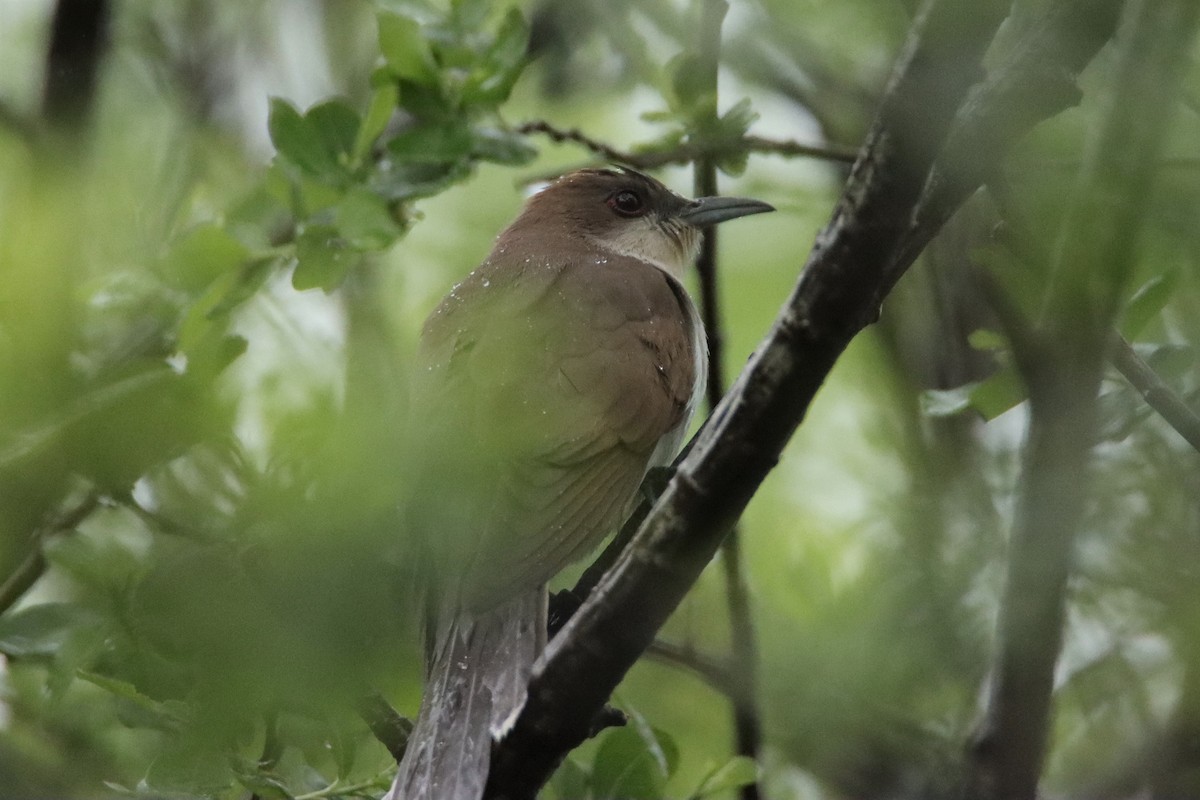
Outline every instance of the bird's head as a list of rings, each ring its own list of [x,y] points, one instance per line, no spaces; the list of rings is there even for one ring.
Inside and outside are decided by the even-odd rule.
[[[756,200],[727,197],[707,197],[691,200],[676,194],[656,179],[630,168],[619,167],[614,169],[584,169],[570,173],[558,179],[532,198],[511,229],[525,235],[581,237],[597,248],[619,255],[631,256],[650,263],[678,279],[698,255],[701,228],[742,216],[774,210],[772,206]]]

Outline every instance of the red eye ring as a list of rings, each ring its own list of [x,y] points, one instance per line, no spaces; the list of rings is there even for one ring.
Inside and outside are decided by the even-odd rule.
[[[644,203],[640,194],[632,190],[626,189],[616,192],[608,198],[607,205],[617,214],[626,217],[634,217],[642,215],[645,211]]]

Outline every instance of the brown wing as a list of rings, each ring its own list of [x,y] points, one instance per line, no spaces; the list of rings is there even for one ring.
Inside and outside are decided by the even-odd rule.
[[[456,562],[446,568],[468,576],[470,598],[482,606],[542,583],[593,546],[620,523],[661,437],[684,424],[696,376],[690,302],[662,271],[637,259],[571,258],[568,264],[487,263],[459,285],[430,319],[423,334],[416,408],[428,441],[439,451],[440,496],[428,500],[453,504],[457,510],[439,516],[439,547]]]

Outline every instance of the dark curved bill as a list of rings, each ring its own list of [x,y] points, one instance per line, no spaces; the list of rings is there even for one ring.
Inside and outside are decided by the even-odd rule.
[[[774,207],[766,203],[752,199],[716,196],[701,198],[691,201],[678,216],[685,222],[696,227],[703,227],[749,215],[774,211]]]

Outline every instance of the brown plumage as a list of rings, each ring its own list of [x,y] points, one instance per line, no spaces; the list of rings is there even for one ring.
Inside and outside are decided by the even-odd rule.
[[[697,312],[679,279],[696,255],[700,225],[770,209],[766,204],[717,198],[689,202],[650,177],[630,170],[587,170],[567,175],[531,199],[482,264],[453,289],[425,323],[418,354],[412,420],[416,448],[410,521],[423,544],[430,599],[429,676],[420,719],[390,797],[476,798],[482,790],[491,738],[501,734],[524,700],[524,687],[532,662],[544,644],[545,584],[553,575],[588,552],[621,523],[647,469],[668,462],[678,448],[702,390],[706,350]]]

